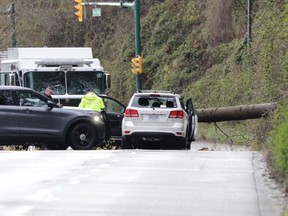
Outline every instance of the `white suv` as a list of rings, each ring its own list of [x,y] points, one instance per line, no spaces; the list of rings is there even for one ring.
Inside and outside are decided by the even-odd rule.
[[[122,121],[122,143],[121,145],[122,149],[128,149],[142,147],[148,145],[149,149],[151,147],[186,149],[190,149],[190,143],[195,140],[197,132],[198,122],[198,118],[192,102],[191,98],[186,101],[186,106],[183,102],[180,95],[166,91],[142,91],[139,93],[134,93],[127,107],[126,108],[124,117]]]

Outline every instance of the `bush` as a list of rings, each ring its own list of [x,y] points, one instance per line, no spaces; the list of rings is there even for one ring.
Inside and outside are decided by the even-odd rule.
[[[274,123],[274,127],[271,133],[271,138],[272,138],[269,144],[271,152],[271,158],[270,156],[271,162],[272,164],[275,169],[275,174],[281,179],[287,188],[288,184],[288,120],[288,112],[287,103],[284,105],[280,106],[274,114],[273,119]]]

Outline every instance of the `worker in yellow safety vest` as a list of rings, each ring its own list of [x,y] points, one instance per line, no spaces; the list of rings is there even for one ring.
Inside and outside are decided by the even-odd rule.
[[[83,108],[91,109],[96,111],[100,112],[105,109],[105,106],[103,101],[101,97],[97,96],[93,91],[93,90],[89,88],[87,91],[86,95],[83,96],[80,103],[78,107]]]

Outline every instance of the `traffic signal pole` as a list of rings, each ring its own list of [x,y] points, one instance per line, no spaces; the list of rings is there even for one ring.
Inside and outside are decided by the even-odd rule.
[[[141,50],[140,31],[140,0],[135,0],[131,3],[132,2],[125,2],[125,0],[120,0],[120,2],[119,3],[113,2],[83,2],[83,0],[74,0],[76,3],[81,4],[84,6],[112,6],[127,7],[131,7],[134,9],[135,29],[135,56],[136,58],[140,57],[141,59]],[[138,91],[142,90],[142,68],[140,74],[139,71],[136,75],[136,91]],[[79,11],[74,14],[79,17],[78,18],[79,21],[82,22],[83,14],[83,10],[81,7],[81,12],[80,10],[79,12],[80,7],[76,5],[75,8]],[[142,60],[141,62],[141,69],[142,67]]]
[[[141,48],[140,31],[140,0],[135,0],[134,3],[134,9],[135,27],[135,53],[136,57],[141,57]],[[137,73],[136,76],[136,90],[138,91],[142,90],[142,70],[141,73]],[[142,62],[140,63],[142,64]],[[140,66],[142,67],[142,65]]]

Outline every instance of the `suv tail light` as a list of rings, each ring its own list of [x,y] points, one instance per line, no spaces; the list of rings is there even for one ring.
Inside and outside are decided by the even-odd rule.
[[[183,118],[184,116],[184,111],[180,110],[174,110],[176,111],[171,111],[169,115],[169,118]]]
[[[125,112],[125,116],[128,117],[139,117],[138,111],[133,109],[126,109]]]

